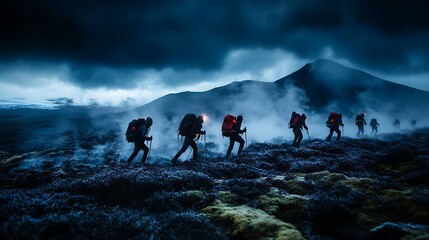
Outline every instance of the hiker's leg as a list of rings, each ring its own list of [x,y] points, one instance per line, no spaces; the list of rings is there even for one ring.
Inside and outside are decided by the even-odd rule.
[[[134,158],[135,158],[140,150],[140,147],[139,147],[137,142],[135,142],[134,145],[134,149],[132,153],[129,157],[127,161],[128,164],[130,164]]]
[[[149,152],[149,149],[143,142],[142,146],[141,146],[144,153],[143,152],[142,163],[145,163]]]
[[[339,141],[341,138],[341,132],[339,128],[336,128],[335,131],[337,134],[337,139],[335,140]]]
[[[198,148],[196,142],[194,140],[190,140],[192,141],[188,144],[192,147],[193,151],[193,160],[197,160],[198,152]]]
[[[333,135],[334,131],[333,127],[330,127],[330,132],[326,139],[326,141],[330,141]]]
[[[237,155],[238,153],[238,155],[241,154],[242,151],[244,146],[245,142],[243,138],[241,136],[237,135],[237,138],[234,140],[236,141],[240,144],[239,147]]]
[[[228,156],[226,157],[230,156],[231,153],[234,146],[235,141],[234,139],[234,135],[232,135],[232,137],[231,135],[229,139],[230,141],[230,142],[227,152],[226,156]]]
[[[182,154],[185,152],[188,147],[190,143],[189,142],[189,138],[187,137],[185,137],[185,139],[181,149],[179,151],[173,158],[172,161],[177,161],[178,159],[181,155]]]
[[[298,147],[299,145],[303,138],[303,136],[302,131],[299,127],[297,132],[298,134],[298,138],[296,144]]]
[[[294,127],[293,129],[294,137],[292,145],[295,146],[297,143],[299,136],[297,130],[299,128]]]

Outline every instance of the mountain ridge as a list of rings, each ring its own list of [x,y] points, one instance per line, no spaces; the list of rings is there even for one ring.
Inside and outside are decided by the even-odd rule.
[[[330,60],[320,59],[310,63],[308,63],[296,71],[273,82],[265,82],[250,80],[238,81],[203,92],[185,92],[167,95],[135,109],[136,112],[160,112],[169,117],[185,114],[187,112],[206,112],[217,115],[222,115],[228,111],[237,112],[248,112],[237,104],[231,104],[225,103],[226,99],[239,102],[248,100],[256,104],[269,105],[275,104],[277,109],[281,109],[282,105],[279,99],[286,96],[291,91],[296,91],[296,97],[301,99],[298,104],[306,111],[321,113],[332,110],[350,114],[368,109],[374,111],[379,111],[391,114],[404,112],[406,114],[410,114],[408,110],[423,110],[429,101],[429,92],[385,80],[374,76],[361,70],[350,68]],[[237,109],[233,109],[231,105],[236,105]],[[291,103],[283,102],[284,106]]]

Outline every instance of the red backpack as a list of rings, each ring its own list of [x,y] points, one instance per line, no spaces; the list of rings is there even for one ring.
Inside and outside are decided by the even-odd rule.
[[[294,127],[298,127],[299,125],[299,121],[301,117],[301,115],[297,113],[296,113],[292,120],[292,122],[291,126]]]
[[[224,117],[224,121],[223,122],[221,131],[223,136],[228,137],[232,136],[234,127],[237,123],[236,118],[232,115],[229,114]]]
[[[329,122],[332,124],[336,125],[339,117],[339,114],[336,112],[331,112],[329,118]]]

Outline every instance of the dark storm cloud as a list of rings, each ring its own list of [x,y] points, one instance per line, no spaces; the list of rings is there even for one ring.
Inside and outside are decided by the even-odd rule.
[[[79,82],[79,85],[85,88],[96,88],[101,86],[100,82],[104,86],[116,87],[125,88],[132,88],[137,86],[135,81],[136,79],[136,75],[133,71],[129,71],[126,69],[121,69],[117,70],[110,68],[105,67],[89,66],[83,65],[79,67],[72,67],[69,74],[69,78],[78,82]],[[85,81],[79,81],[83,79]]]
[[[346,59],[368,69],[401,73],[417,72],[429,69],[429,49],[426,44],[429,40],[429,20],[426,16],[429,9],[424,1],[329,1],[325,0],[281,1],[223,1],[219,0],[207,1],[168,1],[164,0],[150,1],[115,1],[111,0],[79,1],[60,1],[50,0],[28,1],[15,0],[1,3],[0,12],[0,27],[2,34],[0,41],[0,60],[5,61],[16,59],[34,61],[67,62],[82,70],[76,70],[72,76],[75,82],[86,81],[82,86],[117,85],[116,74],[90,66],[99,66],[103,69],[140,68],[162,68],[212,70],[220,67],[227,53],[234,49],[253,48],[282,49],[294,53],[297,57],[312,59],[320,57],[326,47],[331,48],[336,57]],[[126,81],[126,77],[120,77]]]

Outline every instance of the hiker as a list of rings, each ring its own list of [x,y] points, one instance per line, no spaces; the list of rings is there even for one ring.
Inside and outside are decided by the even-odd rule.
[[[414,128],[415,128],[417,121],[416,120],[412,120],[410,123],[411,127]]]
[[[302,130],[303,126],[307,131],[308,129],[308,128],[305,123],[306,117],[305,113],[301,115],[295,112],[293,112],[289,123],[289,127],[293,129],[293,132],[295,136],[293,141],[292,146],[299,146],[299,145],[303,138]]]
[[[182,147],[179,151],[173,158],[171,161],[175,166],[178,162],[178,159],[181,155],[183,153],[187,150],[188,146],[191,146],[193,150],[193,156],[192,160],[196,162],[198,155],[198,148],[196,143],[194,139],[198,137],[198,139],[200,134],[206,134],[206,130],[202,131],[202,125],[205,119],[201,116],[196,117],[195,114],[190,113],[190,114],[185,115],[179,127],[179,134],[185,137]]]
[[[395,119],[393,123],[394,128],[397,130],[401,129],[400,128],[400,123],[399,119]]]
[[[140,150],[143,150],[143,156],[141,161],[144,165],[145,164],[147,156],[149,152],[149,148],[145,145],[145,141],[152,141],[153,137],[152,136],[148,137],[147,135],[148,135],[149,130],[153,123],[153,120],[149,117],[147,117],[146,120],[138,119],[142,122],[141,126],[138,126],[136,132],[135,130],[134,138],[132,141],[127,135],[127,139],[130,142],[134,141],[134,149],[127,161],[127,164],[131,164],[132,160],[136,157]]]
[[[368,125],[367,124],[364,118],[365,114],[366,113],[362,113],[358,115],[357,115],[355,119],[355,123],[358,127],[358,132],[356,134],[357,137],[361,137],[359,136],[363,135],[364,131],[364,125]]]
[[[239,115],[234,119],[231,131],[229,134],[227,133],[224,134],[224,127],[222,127],[224,137],[225,135],[229,135],[230,143],[227,152],[226,157],[229,157],[231,153],[235,143],[236,142],[240,143],[237,155],[241,154],[242,151],[245,143],[244,139],[239,135],[246,132],[247,132],[247,128],[241,129],[242,122],[243,120],[243,115]]]
[[[336,140],[339,141],[341,137],[341,132],[339,128],[339,126],[344,126],[343,122],[342,121],[342,115],[335,112],[331,112],[328,118],[328,121],[326,121],[326,125],[329,129],[330,127],[330,132],[326,139],[326,141],[330,141],[332,137],[334,132],[338,133],[337,134],[337,136]]]
[[[373,136],[371,135],[376,135],[378,132],[378,128],[379,122],[378,124],[377,119],[373,118],[372,120],[371,118],[370,125],[372,127],[372,131],[370,135]]]

